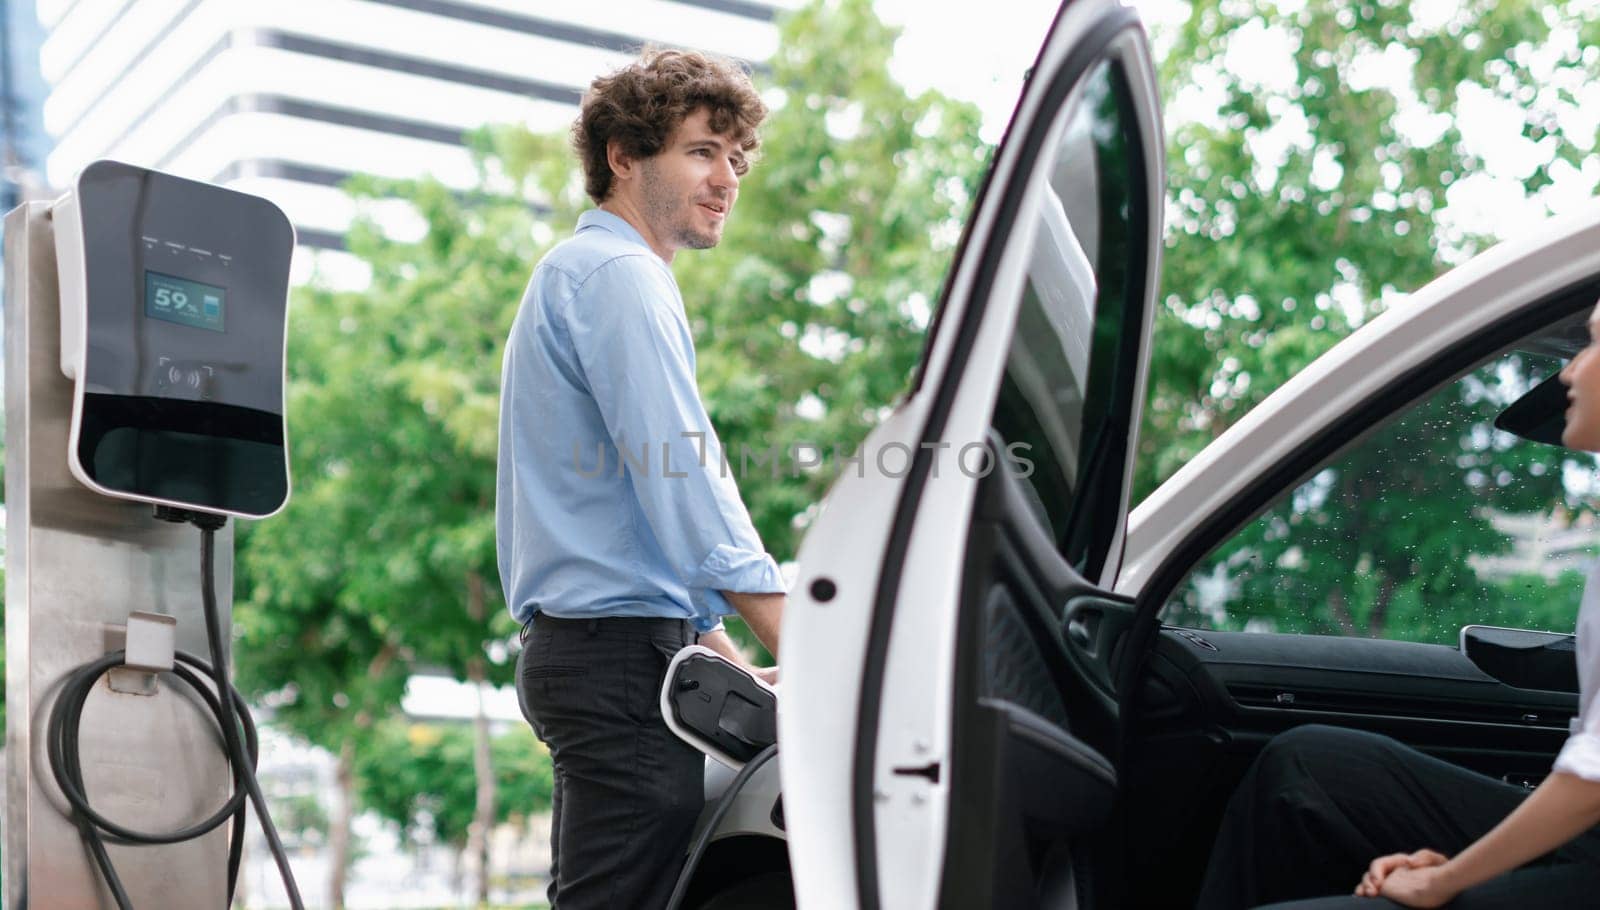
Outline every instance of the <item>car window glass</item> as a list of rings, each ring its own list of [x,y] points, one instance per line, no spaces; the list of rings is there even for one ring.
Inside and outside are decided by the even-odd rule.
[[[1087,575],[1102,565],[1117,520],[1137,350],[1138,312],[1142,297],[1143,200],[1137,197],[1143,181],[1135,119],[1119,64],[1105,61],[1087,75],[1070,99],[1035,169],[1041,186],[1030,214],[1038,225],[1028,260],[1022,300],[991,425],[1006,448],[1007,464],[1026,478],[1037,517],[1049,528],[1063,555]],[[1106,489],[1114,493],[1109,511],[1103,508]]]
[[[1548,354],[1516,351],[1498,356],[1436,392],[1332,461],[1216,549],[1175,589],[1162,617],[1167,623],[1198,628],[1359,636],[1455,644],[1462,625],[1479,624],[1571,632],[1589,560],[1600,548],[1600,528],[1587,504],[1597,487],[1596,461],[1591,455],[1518,438],[1492,426],[1499,412],[1542,380],[1559,371],[1563,360]]]

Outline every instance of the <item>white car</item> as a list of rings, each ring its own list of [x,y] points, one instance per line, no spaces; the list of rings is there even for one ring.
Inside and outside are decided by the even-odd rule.
[[[1245,416],[1129,514],[1129,498],[1159,272],[1165,168],[1155,80],[1137,15],[1112,0],[1074,0],[1055,21],[968,225],[913,389],[833,486],[800,551],[800,572],[783,625],[777,760],[749,770],[708,827],[687,876],[692,906],[771,906],[795,898],[801,908],[1178,907],[1192,904],[1224,804],[1252,757],[1273,734],[1310,720],[1376,730],[1472,768],[1529,784],[1547,771],[1576,709],[1569,558],[1594,546],[1594,533],[1561,524],[1566,492],[1594,477],[1593,463],[1545,443],[1558,438],[1565,397],[1550,378],[1587,337],[1583,324],[1600,288],[1600,210],[1497,247],[1430,284],[1332,349]]]

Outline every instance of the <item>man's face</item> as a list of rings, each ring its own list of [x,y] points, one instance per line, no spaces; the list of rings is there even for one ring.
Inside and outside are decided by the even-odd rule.
[[[709,113],[701,108],[684,119],[657,155],[640,161],[639,198],[643,216],[657,241],[670,248],[710,249],[720,241],[725,221],[737,197],[740,171],[744,170],[744,152],[730,135],[714,133],[708,125]]]

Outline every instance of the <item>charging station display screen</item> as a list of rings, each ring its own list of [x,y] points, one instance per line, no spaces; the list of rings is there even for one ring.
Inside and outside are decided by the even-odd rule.
[[[92,488],[116,497],[255,518],[272,514],[286,502],[289,485],[283,395],[286,311],[294,232],[284,212],[265,199],[116,162],[96,161],[84,169],[75,186],[81,261],[68,264],[82,275],[83,357],[75,390],[73,444],[68,463],[74,475]]]
[[[154,271],[145,270],[145,313],[150,317],[202,329],[220,332],[224,331],[225,319],[225,289]]]

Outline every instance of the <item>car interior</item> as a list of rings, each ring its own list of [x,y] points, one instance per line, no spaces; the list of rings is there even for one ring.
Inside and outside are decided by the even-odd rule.
[[[1106,593],[1084,579],[1096,576],[1091,515],[1052,522],[1039,503],[1041,489],[1087,490],[1095,480],[993,470],[980,484],[966,559],[957,659],[949,850],[972,859],[947,873],[940,900],[943,906],[1056,906],[1075,890],[1081,906],[1181,907],[1193,904],[1226,801],[1258,752],[1277,733],[1312,721],[1374,731],[1500,780],[1532,788],[1547,772],[1577,710],[1572,628],[1583,569],[1600,529],[1583,524],[1573,491],[1597,477],[1594,459],[1558,447],[1565,397],[1553,375],[1589,339],[1585,324],[1600,287],[1592,282],[1529,308],[1467,342],[1421,359],[1409,381],[1320,435],[1228,514],[1217,516],[1155,576],[1138,602]],[[1350,526],[1326,527],[1296,518],[1332,508],[1345,466],[1390,458],[1383,445],[1422,452],[1421,436],[1436,442],[1409,470],[1493,544],[1451,569],[1460,589],[1439,593],[1422,550],[1387,584]],[[1578,543],[1559,560],[1520,560],[1519,538],[1545,542],[1558,536],[1515,524],[1516,515],[1545,515]],[[1348,576],[1338,591],[1369,592],[1365,613],[1327,603],[1326,576],[1304,568],[1319,561]],[[996,457],[1031,428],[1015,419],[1003,386],[989,444]],[[1303,552],[1296,534],[1351,554],[1349,565]],[[1365,484],[1384,503],[1418,486],[1413,479]]]

